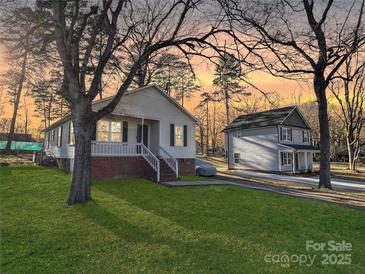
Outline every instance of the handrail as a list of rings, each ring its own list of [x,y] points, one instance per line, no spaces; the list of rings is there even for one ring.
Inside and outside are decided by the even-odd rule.
[[[160,164],[159,160],[144,144],[140,143],[131,144],[120,142],[105,142],[91,141],[91,152],[92,156],[105,156],[112,157],[135,156],[142,156],[148,163],[157,173],[157,183],[160,179]]]
[[[175,173],[177,178],[178,178],[178,160],[175,158],[162,147],[160,145],[160,156],[169,166]],[[165,155],[162,155],[163,154]]]
[[[160,164],[159,160],[144,144],[140,144],[142,149],[142,155],[143,157],[157,173],[157,182],[161,181],[160,180]]]

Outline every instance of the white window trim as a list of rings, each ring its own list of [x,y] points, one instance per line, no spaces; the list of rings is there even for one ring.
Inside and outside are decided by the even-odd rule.
[[[180,147],[184,146],[184,126],[182,125],[176,125],[175,123],[175,127],[174,131],[175,129],[174,136],[175,140],[174,141],[175,146]],[[177,128],[181,128],[181,144],[177,144],[176,139],[177,141]]]
[[[302,134],[304,135],[302,135],[303,137],[303,141],[302,139],[303,143],[310,143],[310,135],[309,131],[305,130],[304,130]],[[307,134],[307,137],[306,142],[304,138],[305,133]]]
[[[71,120],[70,122],[69,131],[70,129],[69,136],[69,144],[70,146],[74,146],[75,144],[75,135],[74,130],[73,123]]]
[[[100,142],[106,142],[121,143],[123,139],[123,125],[123,121],[104,120],[103,120],[99,120],[97,123],[96,136],[97,141]],[[99,121],[101,121],[108,122],[107,139],[108,140],[104,141],[98,140],[99,132],[105,132],[99,130],[98,125]],[[121,142],[116,142],[112,141],[112,133],[119,133],[117,132],[112,132],[112,122],[120,123],[120,133],[119,131],[120,137]]]
[[[61,126],[57,128],[57,147],[62,147],[63,140],[62,136],[63,138],[62,134],[63,136],[63,126]]]
[[[293,138],[293,130],[291,128],[287,127],[281,127],[281,133],[280,140],[283,141],[287,141],[291,142]],[[291,139],[289,139],[289,131],[291,131]],[[285,130],[285,134],[284,136],[284,132]],[[285,139],[284,137],[285,135]]]
[[[293,162],[292,156],[292,152],[288,152],[282,151],[281,154],[282,159],[281,160],[280,164],[283,166],[291,166]]]

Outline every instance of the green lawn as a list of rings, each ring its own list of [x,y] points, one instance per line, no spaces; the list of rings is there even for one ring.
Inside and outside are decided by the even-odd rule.
[[[115,180],[94,183],[92,188],[93,202],[68,208],[66,202],[70,176],[56,169],[23,166],[0,168],[1,244],[1,273],[175,273],[254,273],[258,272],[293,273],[365,273],[365,212],[342,207],[229,186],[169,188],[144,180]],[[353,244],[351,265],[321,265],[320,253],[305,250],[305,240],[323,242],[344,240]],[[287,267],[263,261],[266,255],[283,253],[318,255],[313,266],[309,267],[292,263]]]

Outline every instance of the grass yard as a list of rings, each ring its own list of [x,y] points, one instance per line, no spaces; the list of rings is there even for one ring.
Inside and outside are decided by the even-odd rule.
[[[113,180],[94,183],[92,189],[93,200],[87,204],[69,207],[65,203],[69,186],[70,177],[57,169],[25,166],[0,168],[1,244],[1,273],[181,273],[255,273],[259,272],[294,273],[365,273],[365,212],[327,204],[228,186],[168,188],[145,180]],[[322,252],[306,251],[305,240],[322,241],[352,242],[351,265],[322,265]],[[266,263],[264,257],[282,253],[318,255],[312,267],[292,263],[282,266],[278,263]]]

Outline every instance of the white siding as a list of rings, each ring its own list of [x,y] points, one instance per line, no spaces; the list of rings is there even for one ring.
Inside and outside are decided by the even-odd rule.
[[[225,135],[229,138],[228,142],[229,148],[229,161],[230,165],[229,168],[237,168],[261,170],[278,171],[279,167],[278,140],[278,131],[276,127],[267,127],[265,128],[260,128],[245,130],[237,130],[229,132]],[[238,164],[234,162],[234,153],[240,153],[240,161]],[[241,131],[241,137],[238,137],[237,131]]]
[[[159,137],[160,145],[176,158],[195,158],[196,149],[195,132],[195,121],[152,86],[147,88],[142,90],[127,94],[123,97],[113,113],[114,114],[129,116],[143,117],[145,118],[159,121]],[[170,124],[181,125],[181,126],[186,125],[188,138],[187,143],[187,147],[181,146],[170,146]],[[95,107],[99,108],[108,103],[108,101],[101,102]]]
[[[148,87],[137,91],[125,94],[122,99],[112,114],[114,119],[120,119],[129,122],[128,143],[136,143],[137,127],[137,123],[141,123],[141,118],[145,118],[145,124],[150,124],[149,133],[149,143],[154,153],[158,153],[157,149],[160,145],[176,158],[195,158],[196,147],[195,136],[195,122],[192,117],[188,115],[172,102],[158,91],[155,87]],[[74,152],[74,147],[68,145],[68,128],[69,120],[63,124],[64,128],[63,133],[63,143],[62,147],[58,148],[56,138],[54,144],[51,142],[49,149],[46,149],[47,154],[51,154],[58,158],[73,158]],[[187,146],[170,146],[170,124],[187,126]],[[93,109],[98,109],[107,104],[111,100],[105,100],[96,104]],[[121,115],[124,117],[116,118],[114,115]],[[134,116],[129,118],[125,116]]]
[[[69,136],[69,121],[68,121],[58,126],[55,130],[56,135],[53,143],[53,135],[50,139],[50,142],[48,150],[47,148],[47,144],[45,143],[46,144],[45,149],[45,153],[46,151],[47,155],[51,155],[57,158],[73,158],[74,156],[74,146],[68,144]],[[57,131],[60,126],[63,126],[62,139],[62,143],[61,147],[57,147]],[[49,131],[53,134],[53,130]],[[46,132],[46,134],[49,134],[49,132]]]

